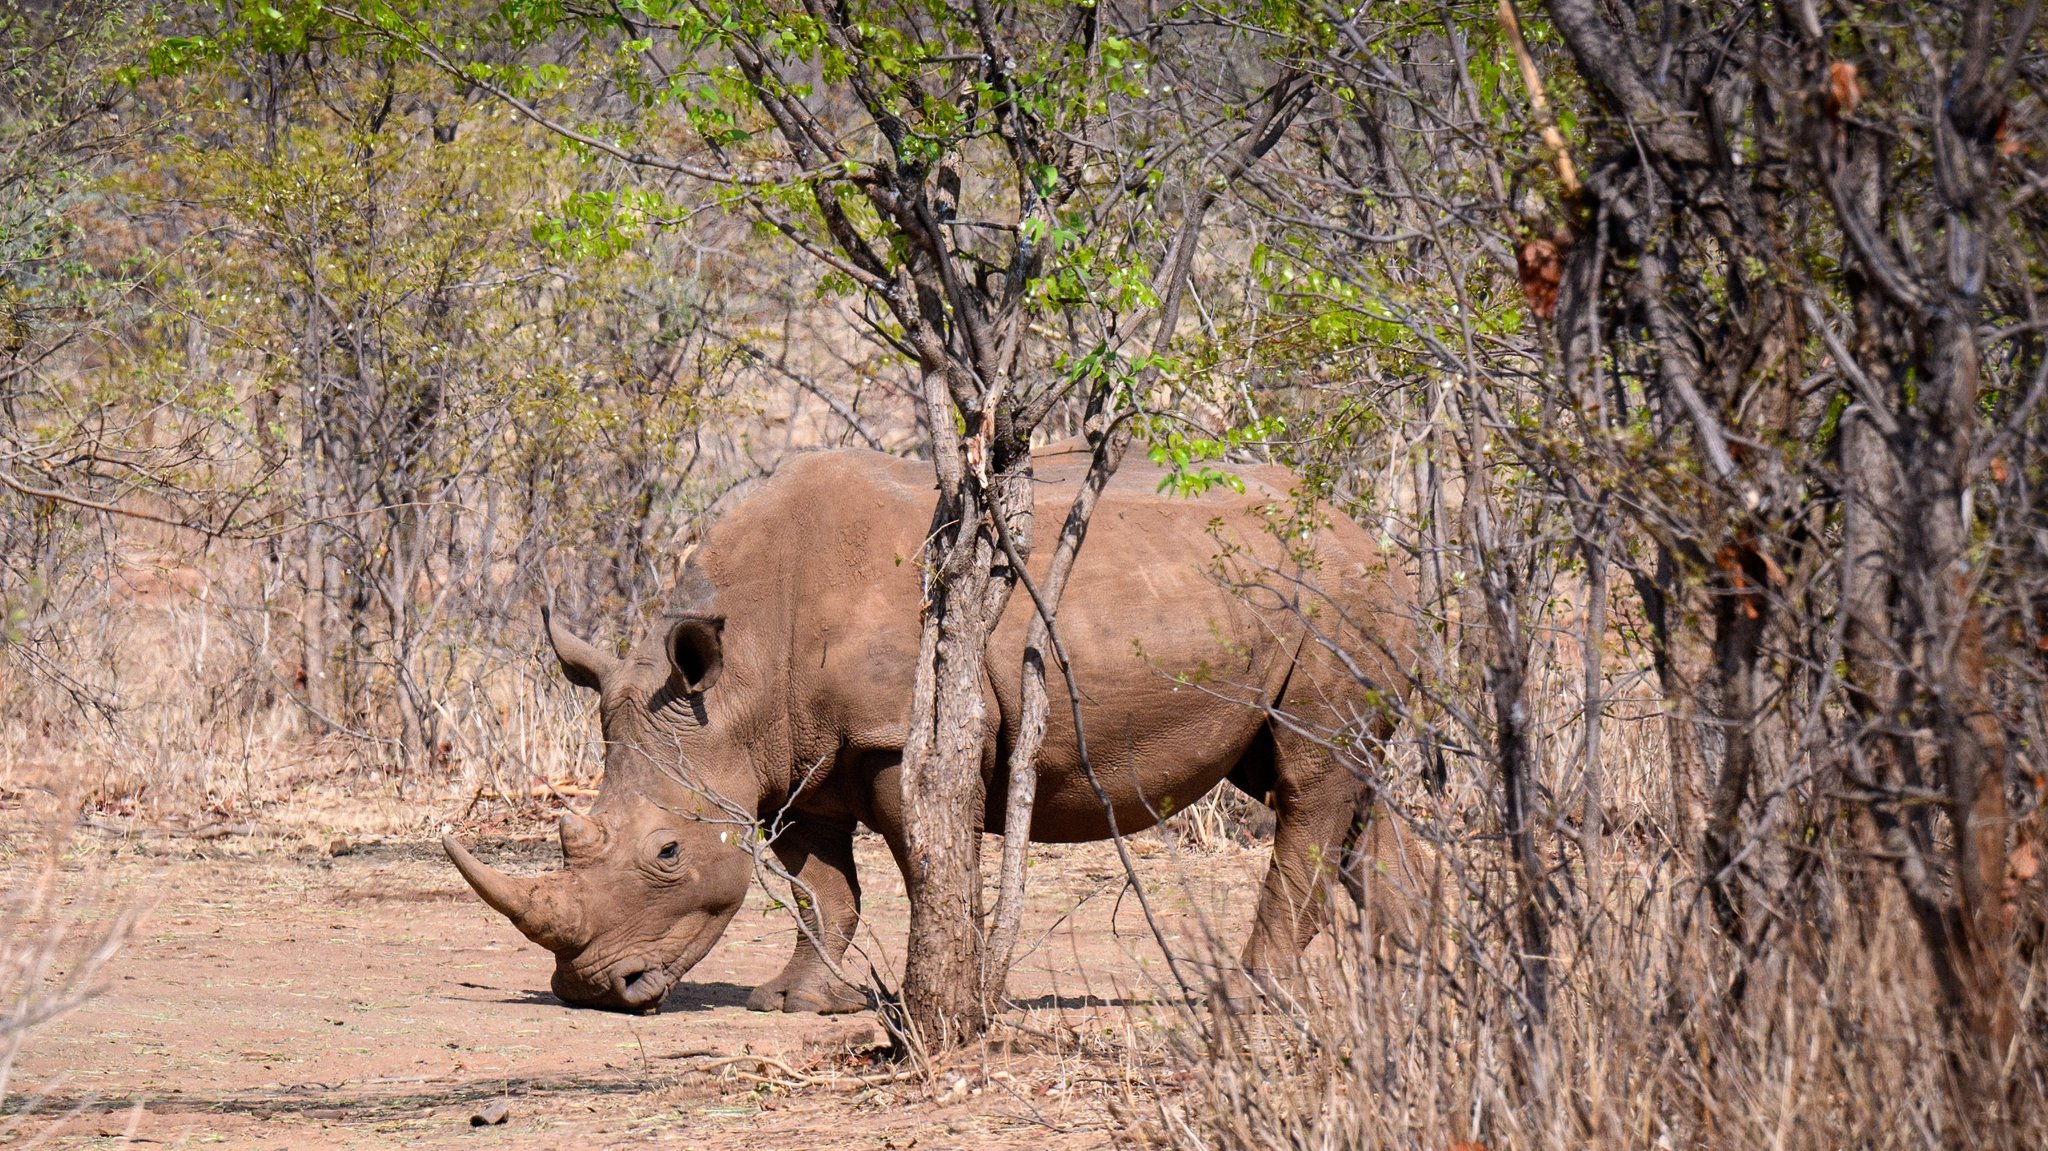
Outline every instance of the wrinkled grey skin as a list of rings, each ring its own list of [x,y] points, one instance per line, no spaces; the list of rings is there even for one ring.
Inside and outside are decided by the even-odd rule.
[[[878,831],[904,863],[899,775],[919,639],[919,551],[934,503],[928,464],[860,450],[801,454],[722,510],[688,563],[664,622],[622,658],[603,653],[550,619],[547,630],[568,679],[600,693],[607,773],[591,813],[562,817],[563,871],[526,880],[483,866],[450,837],[445,849],[483,899],[558,958],[552,988],[567,1004],[650,1010],[709,949],[744,899],[751,870],[733,815],[787,817],[774,852],[812,893],[807,932],[783,972],[751,994],[752,1009],[831,1012],[860,1009],[863,996],[833,976],[813,937],[837,960],[859,920],[851,836],[859,823]],[[1397,691],[1412,647],[1410,585],[1350,520],[1318,508],[1322,528],[1280,546],[1267,526],[1266,509],[1289,509],[1290,475],[1275,469],[1245,469],[1246,493],[1219,488],[1197,498],[1158,495],[1158,470],[1132,462],[1105,493],[1060,611],[1060,627],[1082,690],[1088,746],[1123,833],[1141,830],[1227,779],[1278,809],[1275,849],[1243,960],[1253,974],[1286,974],[1318,927],[1330,879],[1342,878],[1354,898],[1399,912],[1383,878],[1412,866],[1375,813],[1366,782],[1329,755],[1318,735],[1358,740],[1386,731],[1383,693]],[[1109,822],[1079,766],[1072,723],[1057,680],[1031,833],[1040,842],[1105,839]],[[1006,756],[1019,711],[1019,662],[1031,601],[1016,594],[992,644],[985,829],[1001,832]],[[1041,536],[1055,533],[1087,464],[1084,448],[1041,448],[1035,472]]]

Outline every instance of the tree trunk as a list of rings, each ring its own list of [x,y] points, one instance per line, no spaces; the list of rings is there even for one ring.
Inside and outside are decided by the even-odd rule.
[[[1500,781],[1500,801],[1507,861],[1514,879],[1516,934],[1514,941],[1530,1016],[1526,1030],[1529,1054],[1535,1058],[1549,1012],[1551,925],[1546,876],[1531,824],[1539,751],[1535,743],[1527,703],[1528,640],[1520,613],[1524,593],[1515,564],[1503,552],[1498,513],[1485,465],[1487,432],[1481,407],[1474,396],[1464,412],[1468,434],[1464,464],[1466,533],[1478,573],[1478,590],[1487,624],[1484,682],[1494,710],[1493,750]],[[1537,1058],[1530,1069],[1537,1081],[1547,1077],[1542,1059]]]
[[[1701,735],[1701,695],[1712,661],[1694,626],[1687,622],[1691,594],[1675,556],[1660,546],[1655,573],[1630,572],[1650,629],[1650,653],[1658,681],[1666,748],[1670,764],[1670,823],[1667,834],[1672,845],[1688,851],[1698,841],[1707,758]]]
[[[332,660],[328,630],[329,596],[327,526],[324,519],[333,509],[328,488],[332,478],[326,458],[321,357],[320,305],[316,297],[318,260],[308,256],[305,325],[300,354],[302,408],[299,447],[305,523],[302,579],[304,591],[300,617],[306,705],[310,716],[308,730],[324,730],[333,711],[328,675]]]
[[[1116,473],[1131,438],[1127,425],[1109,426],[1115,414],[1106,411],[1106,388],[1093,393],[1086,428],[1093,450],[1089,471],[1067,514],[1043,585],[1030,588],[1035,610],[1026,635],[1018,733],[1011,753],[998,893],[983,960],[982,991],[990,1013],[999,1008],[1021,924],[1025,891],[1024,874],[1036,794],[1037,756],[1044,742],[1050,707],[1045,669],[1049,653],[1059,658],[1063,678],[1072,675],[1054,635],[1058,608],[1101,493]],[[1021,570],[1024,549],[1013,536],[1006,540],[1008,560]],[[1078,713],[1074,716],[1081,757],[1087,754]]]
[[[326,562],[323,543],[323,525],[317,521],[314,499],[309,498],[307,504],[310,521],[304,528],[305,550],[302,573],[304,589],[300,618],[306,706],[312,717],[307,727],[317,731],[326,726],[323,719],[330,711],[327,693],[327,671],[329,660],[326,636],[327,599],[325,581]]]
[[[1603,837],[1604,811],[1602,759],[1602,736],[1604,701],[1604,651],[1607,626],[1608,556],[1612,540],[1602,498],[1581,544],[1587,568],[1587,609],[1582,658],[1583,692],[1580,850],[1585,871],[1587,922],[1596,933],[1604,918]]]
[[[985,516],[1004,516],[1009,530],[1027,532],[1031,498],[1028,448],[994,460],[1000,441],[990,412],[970,413],[968,442],[953,431],[950,392],[940,372],[927,369],[924,400],[935,433],[934,462],[940,493],[924,558],[925,604],[911,722],[901,773],[911,919],[903,998],[909,1023],[927,1049],[948,1047],[981,1034],[989,1020],[983,989],[979,847],[985,804],[985,776],[993,735],[985,688],[987,643],[1015,581],[1015,569],[997,566],[999,546]],[[971,460],[998,468],[987,485]]]
[[[1750,824],[1742,816],[1758,769],[1760,708],[1765,697],[1763,635],[1772,611],[1762,559],[1748,540],[1723,545],[1716,558],[1715,603],[1715,657],[1724,749],[1709,808],[1702,843],[1703,878],[1722,930],[1745,949],[1751,942],[1742,884],[1738,877]]]
[[[1971,543],[1966,507],[1980,374],[1972,310],[1954,306],[1936,326],[1926,422],[1929,431],[1911,458],[1908,486],[1919,505],[1901,542],[1911,580],[1906,595],[1916,614],[1930,715],[1927,724],[1935,736],[1954,836],[1952,875],[1954,926],[1948,933],[1959,989],[1968,999],[1961,1006],[1985,1073],[1995,1075],[2012,1040],[2014,1004],[2005,967],[2010,944],[2003,897],[2006,869],[2005,743],[2002,726],[1987,689],[1981,610],[1975,603],[1968,555]]]

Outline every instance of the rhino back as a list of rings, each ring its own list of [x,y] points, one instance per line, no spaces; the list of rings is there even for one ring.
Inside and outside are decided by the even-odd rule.
[[[1090,760],[1117,808],[1118,826],[1127,831],[1199,798],[1253,750],[1272,704],[1279,702],[1313,725],[1333,730],[1374,709],[1369,690],[1330,648],[1340,645],[1372,680],[1395,685],[1408,640],[1406,574],[1385,564],[1367,532],[1323,504],[1310,505],[1308,534],[1280,538],[1298,523],[1292,473],[1273,467],[1231,468],[1246,490],[1219,485],[1195,497],[1160,492],[1163,469],[1136,458],[1125,463],[1097,510],[1057,617],[1083,698],[1082,714]],[[1091,839],[1106,833],[1095,792],[1082,774],[1065,686],[1054,669],[1034,839]],[[1042,580],[1056,534],[1086,465],[1085,454],[1040,453],[1037,543],[1030,570]],[[999,630],[989,669],[1004,716],[1003,748],[1020,707],[1021,652],[1033,605],[1020,590]]]
[[[1244,494],[1221,486],[1194,498],[1158,492],[1162,471],[1139,457],[1123,466],[1098,507],[1057,618],[1080,687],[1090,758],[1126,829],[1151,822],[1150,811],[1192,803],[1245,755],[1265,721],[1265,710],[1300,661],[1327,660],[1306,637],[1316,616],[1364,618],[1389,601],[1388,579],[1368,536],[1343,517],[1325,514],[1322,530],[1284,544],[1274,537],[1270,509],[1287,507],[1292,477],[1279,469],[1243,468]],[[800,765],[857,749],[899,749],[907,729],[919,636],[919,554],[935,502],[930,464],[856,449],[795,456],[718,518],[697,555],[725,616],[728,670],[746,690],[777,693],[788,710],[789,757]],[[1088,839],[1104,834],[1099,803],[1078,769],[1078,749],[1062,682],[1054,669],[1035,838]],[[1031,574],[1042,583],[1058,532],[1088,464],[1085,450],[1057,444],[1035,453],[1036,519]],[[1022,647],[1034,606],[1021,587],[1012,598],[990,651],[991,708],[998,753],[1006,751],[1019,709]],[[1299,677],[1326,708],[1357,694],[1349,680],[1321,674]]]

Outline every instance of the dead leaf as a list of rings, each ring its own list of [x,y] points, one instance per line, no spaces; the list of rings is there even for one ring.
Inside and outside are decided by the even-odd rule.
[[[2008,857],[2008,868],[2011,875],[2022,884],[2031,880],[2039,873],[2039,860],[2031,842],[2021,842]]]
[[[1739,598],[1741,608],[1748,619],[1760,618],[1759,604],[1763,601],[1763,587],[1783,587],[1786,581],[1784,573],[1770,556],[1755,545],[1755,541],[1746,539],[1725,545],[1716,552],[1715,563],[1727,576],[1731,588]]]
[[[1540,319],[1548,320],[1554,316],[1562,273],[1562,257],[1570,242],[1569,234],[1560,229],[1551,239],[1531,237],[1523,241],[1517,250],[1518,277],[1532,313]]]
[[[1828,112],[1838,118],[1845,118],[1853,114],[1861,98],[1860,86],[1857,79],[1857,69],[1854,64],[1843,61],[1830,62],[1828,70],[1826,102]]]
[[[2019,154],[2023,149],[2022,141],[2009,133],[2010,108],[2001,113],[1998,124],[1993,134],[1993,139],[2001,156],[2009,157]]]

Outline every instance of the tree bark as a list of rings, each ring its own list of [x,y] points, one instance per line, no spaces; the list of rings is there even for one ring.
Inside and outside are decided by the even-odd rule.
[[[1583,692],[1580,849],[1585,873],[1588,922],[1596,926],[1601,920],[1604,901],[1603,851],[1604,812],[1602,748],[1604,701],[1604,653],[1607,625],[1608,555],[1612,540],[1605,512],[1596,508],[1590,528],[1580,542],[1587,569],[1587,606],[1583,650]]]
[[[926,367],[924,402],[935,439],[933,454],[940,492],[924,557],[925,602],[911,724],[901,770],[911,912],[910,938],[903,994],[908,1021],[927,1048],[946,1048],[979,1035],[987,1027],[988,1001],[983,992],[979,844],[993,731],[985,692],[987,644],[1016,580],[1016,569],[998,564],[1000,550],[990,517],[1003,517],[1006,531],[1028,537],[1032,498],[1027,438],[1021,451],[999,434],[994,412],[966,403],[969,434],[964,440],[954,429],[951,411],[960,398],[941,372]]]
[[[1500,776],[1500,802],[1507,862],[1514,877],[1518,964],[1530,1015],[1527,1028],[1532,1056],[1549,1015],[1551,925],[1547,880],[1531,826],[1539,753],[1534,741],[1526,694],[1529,641],[1521,617],[1522,590],[1514,562],[1502,552],[1496,505],[1485,468],[1487,431],[1482,406],[1469,394],[1464,414],[1469,436],[1464,449],[1466,534],[1478,572],[1479,593],[1488,627],[1484,682],[1494,710],[1494,756]],[[1544,1074],[1540,1063],[1532,1069],[1539,1078]]]
[[[1050,709],[1046,675],[1047,656],[1058,654],[1054,640],[1058,608],[1100,496],[1117,471],[1131,438],[1127,426],[1116,422],[1116,413],[1107,411],[1107,389],[1097,389],[1085,426],[1092,449],[1089,471],[1068,512],[1043,585],[1031,588],[1035,611],[1027,632],[1023,657],[1020,721],[1008,764],[1009,776],[997,897],[983,958],[982,985],[989,1012],[1000,1007],[1022,919],[1025,891],[1024,875],[1036,795],[1037,757],[1043,745]],[[1012,539],[1007,541],[1010,563],[1021,566],[1024,558]],[[1063,657],[1060,661],[1063,676],[1072,677]]]

